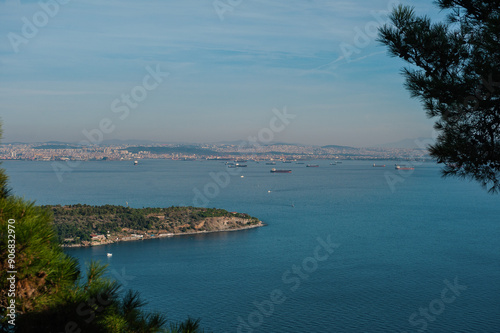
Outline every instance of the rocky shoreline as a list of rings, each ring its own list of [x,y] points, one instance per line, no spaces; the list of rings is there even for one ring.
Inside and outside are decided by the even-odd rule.
[[[86,241],[76,244],[61,244],[61,247],[68,248],[91,247],[130,241],[137,241],[153,239],[167,238],[179,236],[185,236],[203,234],[211,233],[228,232],[247,230],[267,226],[261,220],[256,224],[235,227],[216,229],[218,230],[205,230],[193,231],[170,233],[151,233],[133,230],[127,230],[130,231],[135,231],[132,233],[128,232],[124,233],[110,235],[104,239],[90,242]]]

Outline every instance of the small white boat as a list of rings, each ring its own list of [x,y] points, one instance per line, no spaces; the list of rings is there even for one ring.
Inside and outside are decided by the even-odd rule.
[[[112,253],[107,253],[107,257],[111,257],[112,255]]]
[[[134,165],[137,165],[138,163],[137,159],[135,162],[134,160]]]

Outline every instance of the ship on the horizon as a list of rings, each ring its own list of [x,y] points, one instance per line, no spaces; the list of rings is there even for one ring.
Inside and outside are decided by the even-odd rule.
[[[291,170],[285,170],[273,168],[269,171],[272,173],[290,173],[293,171]]]
[[[306,167],[319,167],[319,165],[315,164],[307,164]]]
[[[373,164],[373,167],[386,167],[386,166],[384,163],[383,165],[379,164]]]
[[[266,162],[266,165],[276,165],[276,162]]]
[[[414,167],[402,166],[396,164],[395,167],[396,170],[414,170]]]

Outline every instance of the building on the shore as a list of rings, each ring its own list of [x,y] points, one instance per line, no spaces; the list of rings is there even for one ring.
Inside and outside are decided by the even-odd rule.
[[[105,240],[107,238],[104,235],[100,234],[92,234],[90,235],[91,237],[91,241],[94,242],[101,242]]]

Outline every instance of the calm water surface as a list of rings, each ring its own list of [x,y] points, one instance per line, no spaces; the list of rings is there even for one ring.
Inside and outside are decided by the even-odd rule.
[[[500,332],[500,197],[488,195],[475,183],[440,178],[439,167],[432,163],[421,164],[414,172],[396,172],[389,161],[386,168],[373,168],[371,161],[347,161],[335,166],[326,161],[318,161],[320,168],[307,168],[303,165],[278,163],[277,168],[293,169],[293,174],[269,174],[270,166],[248,162],[248,167],[239,169],[239,175],[225,177],[225,163],[214,161],[181,161],[145,160],[135,167],[129,162],[85,162],[63,176],[60,183],[49,162],[10,161],[3,164],[8,173],[15,193],[40,204],[115,204],[135,207],[203,204],[251,214],[263,220],[268,226],[252,230],[123,243],[91,248],[71,249],[66,252],[82,261],[99,260],[109,264],[110,274],[128,288],[140,291],[142,296],[149,301],[147,308],[165,313],[171,320],[181,320],[189,316],[201,317],[203,327],[216,332],[406,332]],[[329,240],[339,246],[327,252],[320,244]],[[391,189],[386,178],[398,181]]]

